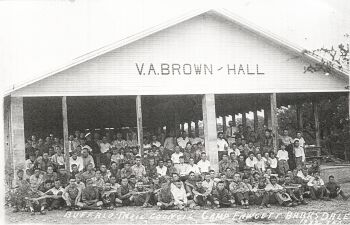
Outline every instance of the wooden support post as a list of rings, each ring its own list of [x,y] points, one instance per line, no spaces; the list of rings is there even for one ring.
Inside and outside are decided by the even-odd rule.
[[[315,124],[315,132],[316,142],[316,146],[321,146],[320,128],[319,117],[319,112],[318,114],[319,108],[318,102],[312,102],[313,107],[313,111]]]
[[[345,160],[348,162],[350,159],[350,149],[349,142],[348,140],[345,144],[344,142],[345,148]],[[348,102],[347,100],[348,106],[348,121],[350,121],[350,90],[348,93]],[[350,126],[348,126],[348,134],[350,134]]]
[[[185,130],[185,123],[181,123],[181,132],[184,132]]]
[[[277,153],[278,147],[278,126],[277,109],[277,102],[276,93],[271,93],[273,94],[270,94],[270,106],[271,118],[271,126],[273,137],[273,141],[274,149],[275,153]]]
[[[232,117],[233,127],[236,127],[236,116],[233,112]]]
[[[69,144],[68,135],[69,137],[68,130],[68,121],[67,102],[67,98],[68,97],[64,96],[62,98],[62,111],[63,127],[63,131],[64,149],[64,153],[65,163],[66,169],[69,174],[70,170],[70,162],[69,157],[70,159],[69,150]]]
[[[199,120],[195,121],[195,133],[196,137],[199,137]]]
[[[246,131],[247,124],[246,113],[247,112],[242,112],[242,122],[243,130]]]
[[[188,122],[188,127],[187,132],[188,130],[188,135],[190,135],[192,131],[191,123],[193,122],[189,121]]]
[[[223,130],[224,135],[227,129],[226,118],[225,114],[222,118]]]
[[[6,184],[10,187],[12,187],[13,181],[15,177],[15,175],[13,169],[13,158],[11,144],[11,127],[10,118],[11,112],[10,108],[11,108],[10,96],[8,96],[3,98],[4,114],[4,142],[5,162],[5,166]]]
[[[211,166],[212,170],[213,168],[217,173],[219,168],[218,161],[217,140],[216,114],[215,105],[215,95],[213,94],[205,94],[203,97],[202,102],[203,120],[204,126],[205,146],[205,150],[207,154],[210,161]]]
[[[12,157],[13,175],[16,180],[16,174],[19,169],[25,170],[25,144],[24,127],[23,104],[23,97],[11,97],[10,114],[10,146],[12,149]]]
[[[268,116],[269,112],[265,107],[264,112],[264,125],[268,127]]]
[[[177,111],[176,110],[175,108],[174,115],[174,126],[175,124],[174,129],[175,134],[174,132],[175,137],[178,137],[180,132],[179,123],[180,125],[179,119],[179,115]]]
[[[302,111],[301,110],[302,105],[301,104],[297,104],[296,106],[297,122],[297,126],[299,130],[302,130],[303,128]]]
[[[271,106],[269,106],[265,109],[264,110],[264,124],[270,129],[272,129],[272,123],[271,110]]]
[[[258,132],[258,117],[257,110],[254,110],[254,132]]]
[[[144,156],[143,141],[143,133],[142,116],[142,106],[141,95],[137,95],[136,100],[136,106],[137,124],[137,131],[138,137],[139,153],[143,159]]]

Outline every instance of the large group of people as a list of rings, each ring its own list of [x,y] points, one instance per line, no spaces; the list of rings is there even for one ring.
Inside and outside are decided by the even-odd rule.
[[[28,210],[34,215],[36,211],[45,214],[47,210],[60,209],[73,210],[113,208],[126,206],[157,207],[161,209],[197,209],[205,207],[219,208],[224,207],[240,207],[247,208],[254,204],[260,207],[269,207],[273,204],[289,207],[307,203],[305,198],[329,200],[340,195],[345,201],[348,197],[331,175],[327,184],[320,178],[319,163],[315,160],[309,168],[305,167],[305,142],[301,132],[297,132],[295,138],[290,137],[286,128],[279,137],[278,149],[273,148],[274,139],[271,130],[265,128],[261,134],[257,134],[248,127],[244,130],[242,125],[234,127],[231,122],[226,132],[218,132],[217,148],[209,151],[217,151],[219,159],[218,170],[214,169],[207,156],[204,140],[193,133],[189,136],[184,131],[177,137],[171,132],[167,137],[163,134],[147,134],[143,141],[144,155],[140,155],[136,133],[132,132],[125,134],[108,130],[102,133],[76,131],[69,136],[68,150],[64,151],[63,140],[50,134],[44,140],[33,135],[26,141],[26,169],[17,171],[17,178],[10,195],[9,200],[15,212]]]

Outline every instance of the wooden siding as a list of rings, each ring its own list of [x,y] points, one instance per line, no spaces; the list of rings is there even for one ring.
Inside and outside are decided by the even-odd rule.
[[[345,86],[349,85],[349,81],[340,79],[332,75],[327,76],[317,73],[304,73],[304,66],[309,64],[299,56],[280,47],[243,29],[237,25],[220,17],[210,14],[203,14],[194,18],[102,55],[20,89],[10,95],[15,96],[86,96],[109,95],[164,95],[168,94],[243,93],[320,92],[332,92],[345,91]],[[136,63],[141,67],[143,62],[147,74],[151,63],[155,66],[156,73],[161,73],[160,66],[163,63],[170,65],[175,64],[191,64],[193,75],[140,75]],[[244,66],[245,73],[247,73],[246,64],[256,73],[256,65],[259,64],[259,73],[263,71],[264,75],[239,75],[227,75],[227,64],[236,65],[236,73],[240,64]],[[213,66],[213,75],[194,75],[193,64],[205,64]]]

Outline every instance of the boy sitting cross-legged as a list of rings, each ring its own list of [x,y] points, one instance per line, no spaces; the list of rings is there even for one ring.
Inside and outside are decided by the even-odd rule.
[[[169,181],[164,178],[162,178],[161,180],[160,178],[161,188],[157,195],[157,205],[160,210],[163,210],[174,209],[174,198],[171,192],[170,183]]]
[[[208,204],[208,200],[212,205],[214,202],[211,193],[210,189],[207,188],[203,186],[202,181],[200,177],[198,177],[195,185],[192,191],[193,193],[193,200],[196,205],[197,205],[196,209],[206,206]]]
[[[235,201],[231,194],[230,193],[225,187],[225,185],[223,181],[218,181],[216,188],[216,189],[213,190],[213,194],[212,194],[214,201],[215,206],[219,208],[220,207],[234,207],[235,205]]]
[[[117,190],[112,188],[112,187],[111,183],[107,181],[105,184],[105,186],[103,189],[101,196],[103,204],[103,206],[107,208],[108,209],[113,209],[114,207],[118,207],[122,205],[122,201],[121,200],[117,198]]]
[[[64,192],[62,196],[66,203],[67,207],[66,209],[67,211],[72,210],[80,210],[81,206],[82,208],[82,203],[80,202],[81,196],[81,191],[78,187],[75,179],[71,178],[68,186],[66,187]]]

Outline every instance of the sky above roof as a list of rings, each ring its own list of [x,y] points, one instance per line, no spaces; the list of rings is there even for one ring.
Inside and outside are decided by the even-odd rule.
[[[309,50],[334,45],[345,42],[344,34],[350,34],[350,0],[254,0],[190,1],[186,0],[168,1],[149,0],[145,1],[135,0],[122,1],[108,0],[76,0],[18,1],[0,1],[0,73],[2,78],[0,86],[1,90],[7,90],[14,85],[29,81],[69,62],[73,59],[101,47],[117,41],[149,28],[173,19],[197,9],[224,8],[244,19],[293,43]]]

